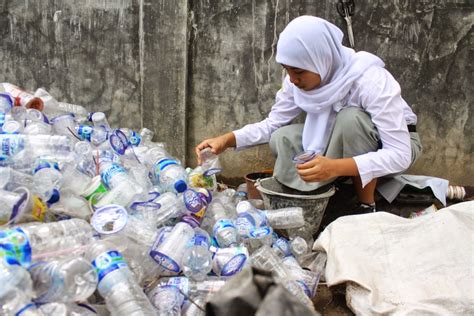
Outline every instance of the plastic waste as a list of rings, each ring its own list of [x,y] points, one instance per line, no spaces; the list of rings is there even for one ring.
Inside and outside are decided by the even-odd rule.
[[[90,261],[95,268],[98,276],[98,291],[105,300],[107,307],[111,314],[116,315],[156,315],[154,309],[145,295],[142,289],[135,280],[132,273],[123,257],[121,253],[117,251],[113,245],[105,241],[100,241],[94,243],[88,250],[85,257]]]

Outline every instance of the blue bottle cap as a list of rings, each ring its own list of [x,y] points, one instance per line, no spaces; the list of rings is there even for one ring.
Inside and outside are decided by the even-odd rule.
[[[53,189],[53,192],[50,198],[47,202],[49,204],[53,204],[59,201],[60,197],[60,193],[57,189]]]
[[[175,183],[174,187],[177,192],[180,193],[184,192],[187,188],[187,183],[183,180],[179,180]]]

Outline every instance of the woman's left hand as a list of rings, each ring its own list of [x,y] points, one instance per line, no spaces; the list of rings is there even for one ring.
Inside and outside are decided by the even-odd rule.
[[[331,179],[340,176],[336,166],[336,160],[332,159],[322,156],[317,156],[317,157],[303,164],[296,164],[297,171],[300,176],[304,181],[309,182],[317,182]]]

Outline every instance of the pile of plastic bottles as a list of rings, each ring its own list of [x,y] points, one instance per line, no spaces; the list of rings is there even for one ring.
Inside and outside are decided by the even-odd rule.
[[[194,169],[184,168],[179,160],[170,155],[163,144],[152,141],[153,133],[145,128],[138,132],[125,128],[111,128],[103,112],[90,113],[82,106],[59,102],[43,89],[31,93],[4,82],[0,87],[0,282],[0,315],[172,315],[203,315],[205,302],[232,277],[249,265],[274,271],[276,279],[305,304],[311,305],[321,273],[302,268],[300,264],[310,253],[311,240],[296,232],[304,223],[302,208],[297,207],[274,210],[262,210],[262,201],[246,201],[245,187],[217,191],[216,174],[222,170],[218,158],[208,150],[202,152],[203,164]],[[275,232],[292,232],[288,240]]]

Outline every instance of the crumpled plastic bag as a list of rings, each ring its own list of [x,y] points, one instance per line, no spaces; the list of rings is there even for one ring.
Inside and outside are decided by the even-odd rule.
[[[281,285],[275,282],[270,271],[266,271],[255,268],[247,268],[236,276],[229,280],[221,290],[213,296],[211,300],[206,305],[206,315],[217,316],[229,316],[254,315],[261,316],[265,315],[280,316],[319,315],[314,311],[304,305]]]

